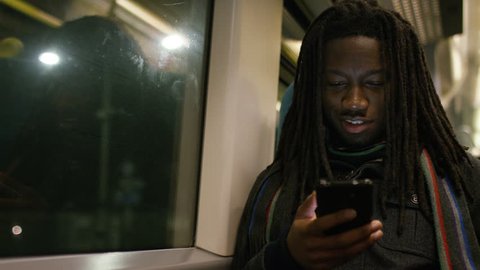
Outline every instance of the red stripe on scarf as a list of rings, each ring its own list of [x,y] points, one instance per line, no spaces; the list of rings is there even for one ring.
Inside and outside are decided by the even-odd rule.
[[[444,219],[442,210],[441,205],[439,200],[440,196],[438,188],[437,178],[435,170],[433,169],[433,165],[431,161],[431,159],[427,151],[423,150],[424,154],[427,158],[428,168],[430,172],[431,177],[435,195],[435,207],[439,217],[441,235],[443,240],[443,245],[445,250],[447,262],[449,267],[449,269],[453,269],[452,263],[451,261],[449,248],[447,243],[447,239],[445,228]]]

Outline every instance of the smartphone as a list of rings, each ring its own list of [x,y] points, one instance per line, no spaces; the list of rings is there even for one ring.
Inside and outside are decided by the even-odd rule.
[[[332,213],[344,209],[350,208],[356,210],[357,214],[356,218],[349,222],[337,226],[325,232],[327,234],[337,234],[360,226],[368,223],[371,221],[373,212],[373,182],[368,179],[358,179],[346,181],[331,182],[321,179],[319,185],[316,189],[317,203],[317,207],[316,211],[317,217]]]

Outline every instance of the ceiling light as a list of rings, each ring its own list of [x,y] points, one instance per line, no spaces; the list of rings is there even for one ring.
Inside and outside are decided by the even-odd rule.
[[[39,58],[38,58],[41,63],[48,65],[55,65],[59,63],[60,59],[60,58],[57,53],[51,52],[45,52],[40,54]]]
[[[182,47],[187,47],[188,43],[186,39],[182,36],[178,34],[171,34],[173,35],[169,35],[162,39],[162,43],[161,41],[162,46],[166,48],[166,49],[173,50],[178,49]]]

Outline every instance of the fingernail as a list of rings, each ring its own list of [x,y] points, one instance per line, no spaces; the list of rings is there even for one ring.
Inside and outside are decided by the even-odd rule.
[[[351,219],[355,218],[357,214],[355,210],[351,209],[347,209],[345,212],[345,217]]]
[[[376,232],[372,234],[372,238],[377,241],[378,240],[382,238],[383,236],[383,231],[379,230],[381,231],[376,231]]]
[[[382,229],[383,226],[381,222],[375,220],[371,222],[371,230],[374,231]]]

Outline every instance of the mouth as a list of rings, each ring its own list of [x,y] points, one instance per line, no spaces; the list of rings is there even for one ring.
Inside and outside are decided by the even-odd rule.
[[[365,121],[357,119],[346,119],[348,120],[344,120],[348,123],[354,125],[360,125],[364,124]]]
[[[373,122],[368,120],[360,118],[347,118],[349,119],[344,119],[342,120],[342,124],[344,129],[347,133],[356,134],[364,132],[369,126],[369,125]]]

